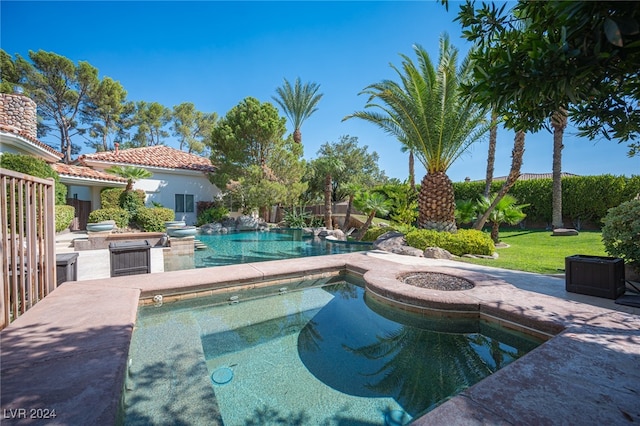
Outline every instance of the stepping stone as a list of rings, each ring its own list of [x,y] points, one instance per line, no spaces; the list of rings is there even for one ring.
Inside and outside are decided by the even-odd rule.
[[[553,230],[552,236],[575,236],[579,234],[579,232],[575,229],[562,228],[558,228]]]

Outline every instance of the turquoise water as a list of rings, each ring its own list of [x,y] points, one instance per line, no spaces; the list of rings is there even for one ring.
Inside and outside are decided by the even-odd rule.
[[[339,254],[372,249],[370,244],[355,244],[340,242],[332,242],[319,238],[305,237],[302,230],[285,229],[281,230],[274,229],[269,231],[245,231],[226,234],[198,235],[197,239],[209,247],[205,250],[195,250],[195,264],[196,268],[255,262],[332,254]]]
[[[399,311],[370,300],[361,286],[345,281],[334,282],[339,278],[327,279],[327,285],[292,291],[310,284],[289,285],[285,293],[279,285],[272,289],[276,296],[251,299],[249,294],[241,294],[239,303],[225,302],[233,293],[211,299],[206,298],[140,309],[130,354],[132,360],[125,394],[126,424],[293,425],[383,425],[391,416],[405,424],[533,349],[542,342],[477,320],[431,319]]]

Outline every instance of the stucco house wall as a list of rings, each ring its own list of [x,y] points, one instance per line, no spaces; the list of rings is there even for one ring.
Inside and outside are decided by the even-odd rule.
[[[118,146],[114,151],[83,155],[79,158],[79,162],[97,171],[103,172],[111,166],[133,166],[142,168],[152,173],[151,177],[134,181],[134,189],[139,189],[144,191],[146,195],[146,204],[150,206],[154,202],[174,210],[176,220],[183,220],[189,225],[195,225],[197,218],[196,206],[199,201],[213,201],[222,191],[209,181],[209,174],[215,171],[209,160],[198,156],[165,146],[157,146],[119,150]]]

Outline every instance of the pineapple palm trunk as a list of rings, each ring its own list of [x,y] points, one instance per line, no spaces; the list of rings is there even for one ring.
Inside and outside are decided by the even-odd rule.
[[[448,177],[445,172],[427,173],[422,181],[418,197],[419,211],[418,224],[420,228],[432,229],[440,231],[457,232],[455,221],[455,196],[452,182]]]

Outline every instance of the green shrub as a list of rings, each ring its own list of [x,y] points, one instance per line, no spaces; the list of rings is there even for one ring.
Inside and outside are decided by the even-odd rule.
[[[634,198],[640,191],[640,176],[636,175],[631,177],[607,175],[585,176],[566,177],[562,179],[562,193],[563,217],[578,228],[585,222],[598,226],[609,209]],[[522,211],[527,214],[527,221],[542,223],[551,223],[552,217],[552,178],[519,181],[510,189],[509,193],[518,199],[520,203],[530,205]],[[477,200],[484,190],[484,182],[456,182],[454,186],[456,200]],[[494,193],[498,191],[503,182],[493,182],[491,192]]]
[[[138,210],[145,207],[145,199],[146,197],[144,191],[140,190],[135,190],[131,191],[124,191],[120,194],[119,199],[119,206],[128,212],[131,218],[135,218]]]
[[[220,222],[225,218],[229,216],[229,212],[227,208],[223,206],[218,206],[207,209],[200,213],[197,218],[197,226],[201,226],[208,223]]]
[[[44,160],[27,155],[7,153],[0,156],[0,167],[22,173],[41,178],[53,178],[55,182],[55,192],[56,196],[55,203],[63,206],[66,202],[67,188],[64,184],[60,183],[58,174]]]
[[[75,207],[68,205],[55,205],[55,231],[60,232],[64,230],[69,227],[75,216]]]
[[[101,208],[105,209],[112,208],[120,208],[120,195],[124,192],[124,188],[106,188],[101,190],[100,194],[101,204]]]
[[[117,227],[122,228],[127,227],[129,223],[130,218],[129,214],[126,210],[119,208],[107,208],[105,209],[98,209],[91,212],[88,219],[90,223],[103,222],[101,221],[111,220],[115,221]]]
[[[138,209],[135,219],[136,222],[141,229],[146,232],[165,232],[165,222],[174,220],[175,213],[172,209],[166,208],[151,208],[143,207]]]
[[[380,236],[387,232],[395,231],[396,229],[392,227],[381,227],[375,226],[377,227],[370,227],[365,234],[361,240],[362,241],[368,242],[372,242],[374,241]]]
[[[612,256],[624,259],[625,263],[630,264],[636,269],[640,270],[640,199],[635,199],[621,204],[618,206],[610,209],[603,220],[602,237],[606,252]]]
[[[460,229],[456,234],[432,230],[418,229],[405,234],[405,238],[408,245],[424,250],[428,247],[439,247],[446,250],[455,255],[460,256],[465,254],[488,255],[492,255],[495,251],[495,246],[489,235],[483,232],[475,230],[468,230]]]

